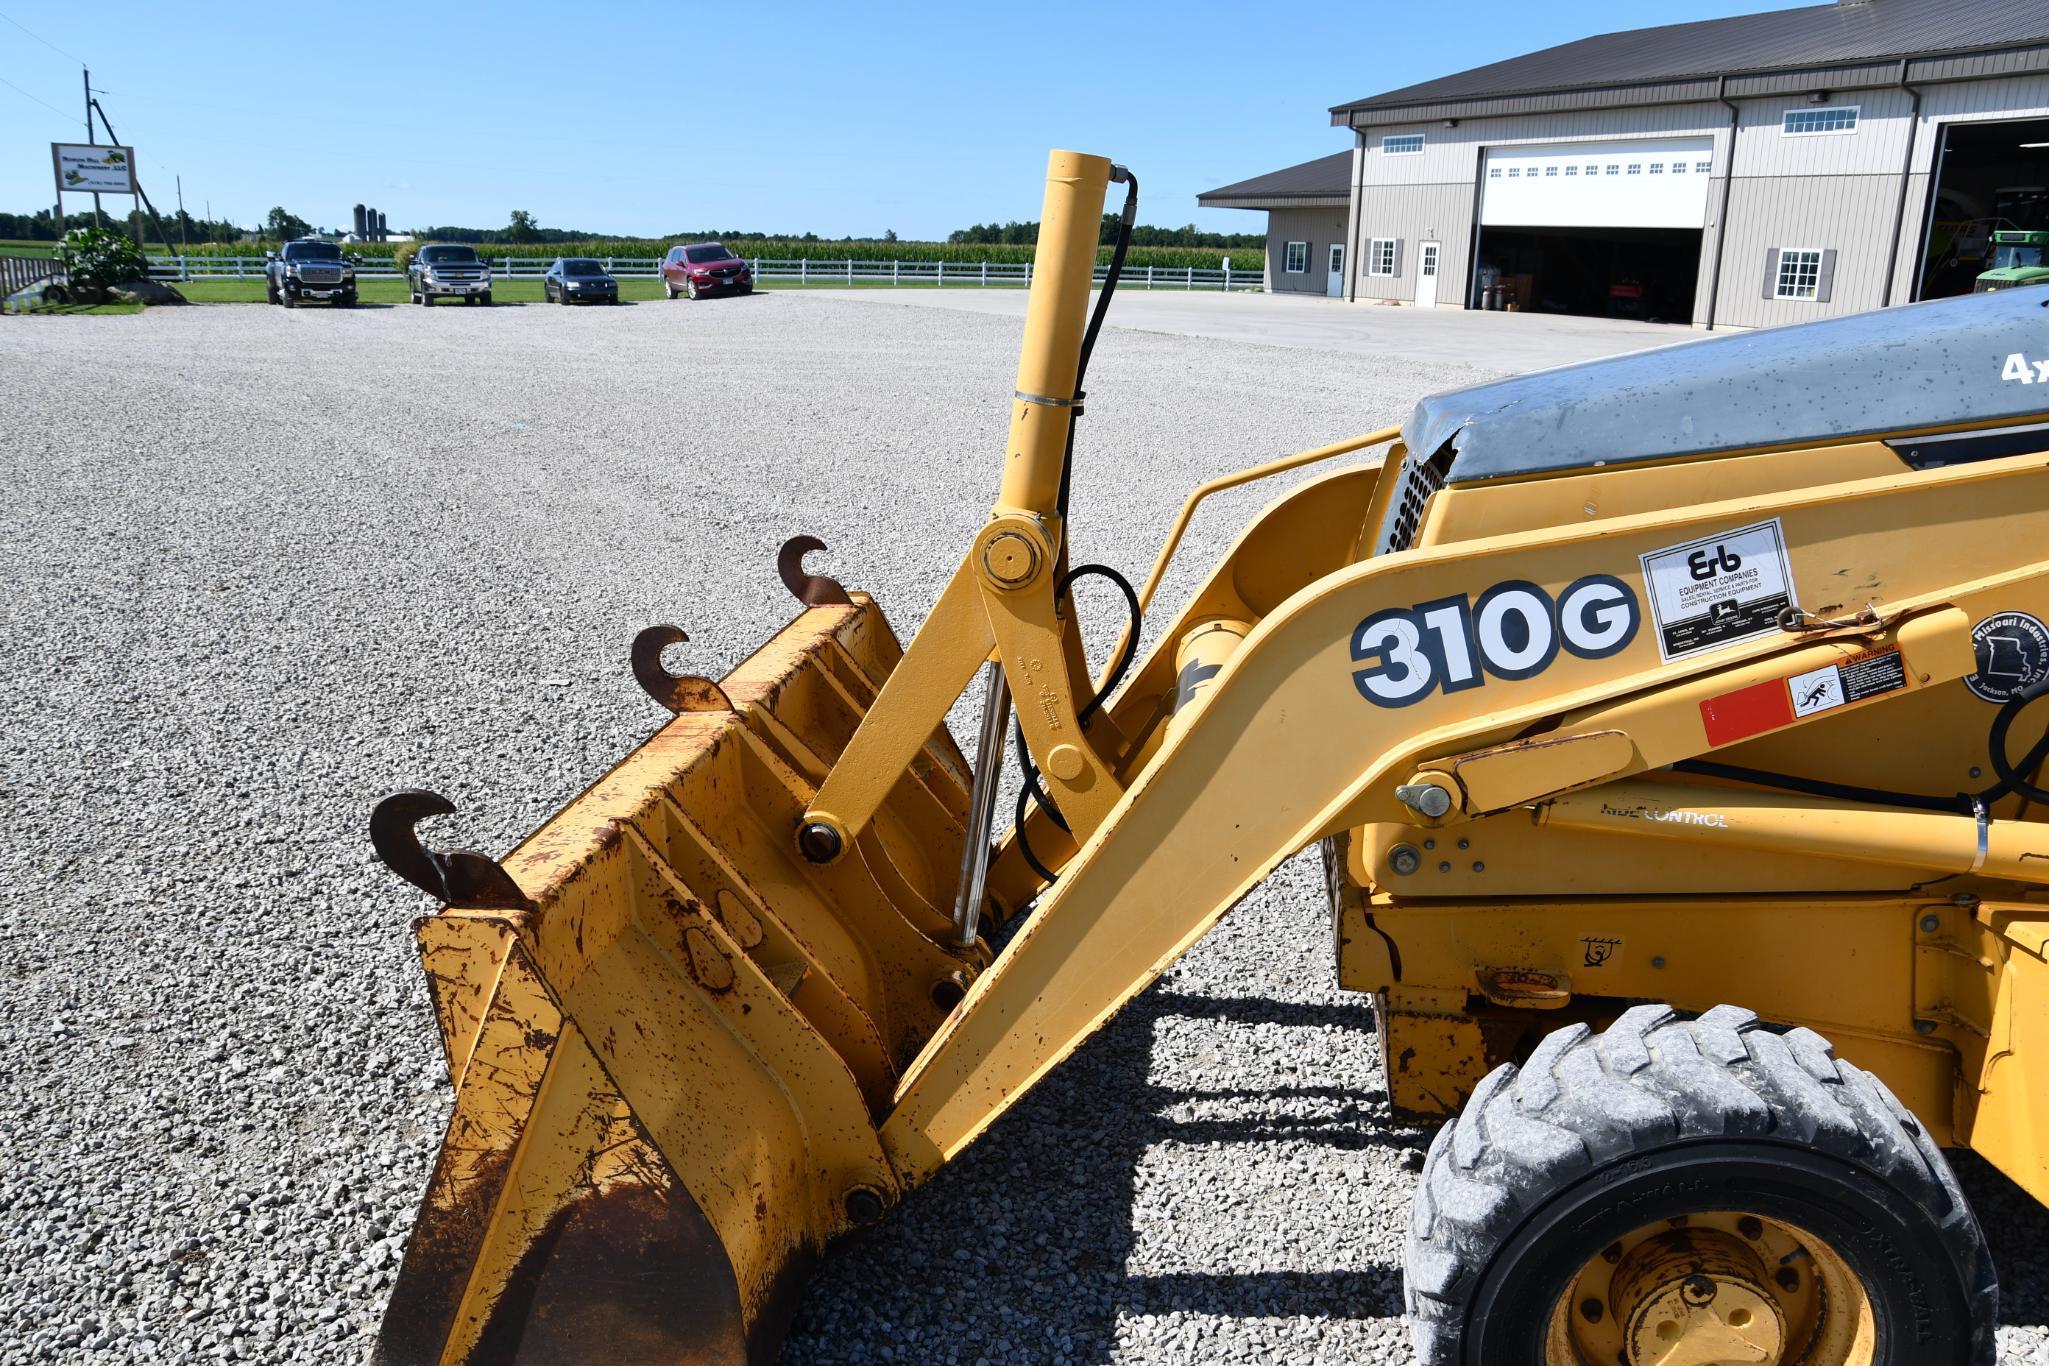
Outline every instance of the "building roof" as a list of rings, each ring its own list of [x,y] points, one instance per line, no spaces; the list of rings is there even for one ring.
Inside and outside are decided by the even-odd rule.
[[[1353,152],[1347,150],[1214,189],[1198,195],[1198,204],[1210,208],[1343,207],[1349,204],[1350,177]]]
[[[1333,107],[1334,124],[1371,123],[1376,112],[1574,91],[1890,62],[2049,44],[2049,7],[2040,0],[1841,0],[1837,3],[1597,35]]]

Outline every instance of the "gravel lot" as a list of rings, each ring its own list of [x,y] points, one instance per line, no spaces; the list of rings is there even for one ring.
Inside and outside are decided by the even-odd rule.
[[[438,842],[503,851],[660,723],[624,664],[633,631],[656,620],[685,625],[701,672],[723,673],[793,612],[772,568],[777,545],[802,530],[831,542],[830,569],[877,594],[906,635],[928,607],[992,493],[1019,327],[1008,318],[777,294],[694,307],[282,310],[238,306],[0,323],[0,529],[12,550],[0,588],[0,781],[10,838],[0,846],[0,961],[11,1009],[0,1058],[0,1360],[357,1361],[370,1343],[450,1097],[407,927],[425,900],[372,861],[364,821],[376,795],[411,784],[447,792],[462,813],[433,827]],[[892,1219],[831,1257],[805,1303],[786,1356],[793,1361],[1409,1361],[1398,1314],[1400,1237],[1420,1134],[1387,1124],[1366,1008],[1336,992],[1315,869],[1299,859]],[[1482,377],[1455,367],[1111,330],[1097,354],[1075,493],[1079,550],[1138,572],[1188,485],[1218,472],[1392,421],[1422,392]],[[2049,1217],[1982,1163],[1960,1161],[2005,1274],[2003,1360],[2049,1362]],[[1266,493],[1249,490],[1202,519],[1163,610]]]

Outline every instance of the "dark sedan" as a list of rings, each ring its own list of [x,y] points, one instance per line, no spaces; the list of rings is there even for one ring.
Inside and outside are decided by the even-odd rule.
[[[613,304],[618,303],[618,288],[616,279],[606,271],[600,262],[587,258],[557,258],[544,277],[544,302],[565,304],[602,302]]]

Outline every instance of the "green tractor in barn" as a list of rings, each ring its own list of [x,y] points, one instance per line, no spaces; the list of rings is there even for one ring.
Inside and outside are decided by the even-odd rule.
[[[1981,293],[2034,285],[2049,284],[2049,230],[2001,230],[1994,233],[1987,269],[1976,278],[1974,292]]]

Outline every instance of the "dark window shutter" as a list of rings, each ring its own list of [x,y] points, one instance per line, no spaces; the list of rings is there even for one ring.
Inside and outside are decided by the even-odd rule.
[[[1822,251],[1817,284],[1816,300],[1820,302],[1830,301],[1838,252],[1832,248]]]
[[[1762,293],[1764,299],[1773,299],[1777,297],[1777,284],[1779,271],[1780,249],[1772,248],[1767,251]]]
[[[1402,276],[1402,262],[1404,243],[1403,239],[1394,239],[1394,256],[1392,274],[1397,277]]]

